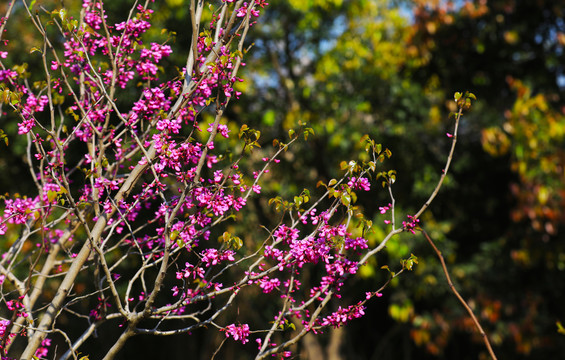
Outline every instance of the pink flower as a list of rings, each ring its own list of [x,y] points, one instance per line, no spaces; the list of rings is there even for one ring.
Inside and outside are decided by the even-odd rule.
[[[0,81],[4,81],[8,79],[14,79],[17,77],[18,73],[15,71],[8,69],[6,70],[0,70]]]
[[[7,328],[10,324],[11,322],[8,320],[0,320],[0,337],[3,337],[5,333]]]
[[[409,221],[403,221],[403,224],[402,222],[405,231],[408,231],[412,233],[413,234],[415,234],[415,230],[417,229],[419,221],[419,219],[412,217],[414,216],[409,215],[407,216]]]
[[[226,125],[222,124],[221,124],[219,125],[218,126],[218,131],[223,137],[228,138],[229,138],[229,135],[228,135],[230,131]]]
[[[340,306],[337,311],[322,320],[321,325],[326,326],[331,326],[335,328],[339,327],[343,325],[348,321],[353,319],[362,317],[365,313],[364,314],[365,307],[360,305],[352,305],[345,309]]]
[[[259,287],[263,289],[263,293],[269,293],[279,286],[280,286],[280,280],[276,278],[270,279],[270,278],[266,276],[259,280],[258,279]]]
[[[237,326],[234,324],[230,324],[232,325],[228,325],[225,329],[222,330],[226,332],[226,337],[230,337],[230,335],[232,336],[234,340],[239,341],[240,341],[244,344],[248,342],[249,341],[248,337],[250,333],[248,324],[244,324]]]
[[[216,249],[207,249],[203,251],[202,256],[202,261],[205,262],[207,267],[218,264],[219,259],[218,254],[218,250]]]
[[[362,178],[351,177],[348,183],[347,184],[350,188],[355,189],[366,191],[370,191],[370,184],[367,178],[362,177]]]

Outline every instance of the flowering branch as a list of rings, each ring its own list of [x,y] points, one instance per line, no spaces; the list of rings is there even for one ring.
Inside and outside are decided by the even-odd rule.
[[[0,217],[0,236],[9,238],[7,250],[0,260],[0,304],[11,316],[1,322],[1,357],[14,354],[21,359],[47,358],[51,338],[60,336],[66,347],[62,359],[75,359],[103,323],[117,332],[103,359],[114,359],[130,338],[139,334],[165,336],[207,328],[235,341],[245,344],[257,333],[258,360],[277,353],[289,356],[288,348],[309,333],[316,334],[330,327],[339,327],[363,315],[367,300],[379,296],[387,283],[355,303],[342,305],[330,312],[327,306],[340,299],[343,286],[373,257],[397,234],[417,229],[418,218],[436,196],[452,159],[455,135],[444,173],[431,197],[415,216],[397,226],[392,185],[396,177],[395,171],[378,171],[391,152],[367,137],[363,139],[369,160],[342,162],[342,176],[319,184],[315,201],[307,188],[289,200],[277,196],[267,201],[279,215],[258,243],[245,243],[227,223],[244,223],[249,199],[259,196],[272,171],[296,142],[314,134],[308,127],[290,130],[287,139],[275,139],[272,148],[262,149],[262,166],[255,165],[254,152],[262,146],[261,131],[227,120],[225,109],[240,97],[238,73],[244,62],[247,35],[267,4],[264,0],[223,0],[218,9],[205,18],[205,0],[190,0],[189,11],[192,31],[184,68],[165,82],[159,64],[173,52],[169,44],[146,41],[151,23],[150,1],[134,6],[121,23],[109,24],[102,1],[84,0],[77,20],[65,8],[34,13],[25,1],[23,5],[44,43],[31,53],[41,54],[42,81],[31,86],[25,66],[9,69],[0,61],[0,88],[2,105],[9,107],[18,124],[18,136],[27,143],[27,166],[38,193],[34,197],[7,195]],[[380,208],[382,215],[389,211],[391,228],[378,245],[370,247],[365,233],[373,226],[356,204],[358,195],[370,191],[372,177],[383,181],[392,202]],[[256,324],[232,311],[254,292],[277,305],[266,324]],[[60,318],[77,320],[79,335],[64,332]],[[456,118],[455,134],[466,100],[473,94],[455,98],[461,106]],[[10,346],[17,340],[27,341],[21,354]],[[59,40],[50,40],[49,25],[59,32]],[[93,280],[84,285],[83,275]]]

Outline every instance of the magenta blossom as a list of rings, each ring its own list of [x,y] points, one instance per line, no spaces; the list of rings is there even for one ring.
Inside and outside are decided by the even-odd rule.
[[[361,177],[362,178],[351,177],[347,184],[349,187],[355,190],[359,190],[368,191],[370,190],[370,184],[367,178]]]
[[[238,326],[234,324],[230,324],[226,328],[222,330],[226,332],[226,337],[228,337],[232,336],[234,340],[239,341],[240,341],[244,344],[248,342],[249,341],[248,337],[250,334],[249,327],[247,324],[243,324]]]

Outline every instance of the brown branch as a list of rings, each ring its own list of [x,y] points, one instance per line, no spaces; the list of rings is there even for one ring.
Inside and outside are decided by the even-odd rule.
[[[480,324],[479,320],[477,318],[474,314],[473,311],[467,303],[462,297],[457,290],[453,284],[451,279],[443,256],[440,250],[438,249],[433,241],[424,229],[420,229],[426,238],[429,243],[433,248],[435,252],[441,263],[442,267],[444,273],[449,286],[451,290],[466,310],[473,321],[478,331],[482,337],[486,347],[492,359],[495,360],[497,359],[489,340],[487,335]]]

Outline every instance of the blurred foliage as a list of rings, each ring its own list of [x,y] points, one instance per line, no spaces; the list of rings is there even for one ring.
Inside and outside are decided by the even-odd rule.
[[[421,221],[444,255],[456,286],[474,309],[489,334],[499,358],[560,358],[565,351],[561,323],[565,318],[561,297],[565,290],[565,244],[563,237],[565,218],[565,52],[565,0],[466,0],[462,1],[420,0],[387,1],[383,0],[273,0],[250,37],[252,45],[240,83],[241,99],[228,109],[225,121],[234,134],[243,124],[261,130],[261,149],[252,155],[256,162],[272,153],[271,141],[285,138],[289,130],[308,123],[316,135],[294,146],[267,176],[264,188],[267,198],[250,201],[248,212],[237,215],[244,223],[227,230],[240,235],[246,247],[261,241],[258,225],[273,226],[281,218],[268,203],[268,196],[291,199],[309,186],[315,199],[314,182],[338,177],[340,161],[356,157],[362,150],[359,141],[366,132],[393,152],[393,156],[384,163],[383,170],[395,169],[398,176],[393,188],[398,207],[397,220],[415,211],[427,198],[439,178],[451,140],[444,134],[453,130],[447,113],[454,110],[452,92],[470,90],[480,99],[472,112],[463,116],[453,167],[441,192]],[[383,264],[397,272],[412,252],[420,259],[412,272],[394,279],[382,298],[369,302],[366,317],[352,323],[341,336],[347,340],[340,350],[347,359],[476,359],[487,354],[470,320],[449,291],[438,261],[422,237],[403,234],[387,244],[387,254],[380,254],[360,270],[361,277],[343,296],[358,300],[357,294],[376,290],[390,277]],[[168,0],[160,2],[153,17],[155,25],[148,37],[170,36],[176,53],[164,67],[171,75],[183,66],[191,34],[185,2]],[[0,125],[10,140],[7,152],[2,140],[0,187],[3,192],[34,186],[12,180],[23,179],[27,170],[20,162],[24,142],[18,142],[14,122]],[[30,69],[38,69],[39,56],[28,52],[39,39],[23,21],[13,21],[4,38],[18,39],[5,45],[10,54],[7,65],[26,62]],[[369,238],[373,244],[381,240],[386,228],[377,207],[390,203],[387,193],[375,181],[372,192],[358,201],[369,219],[378,224]],[[128,357],[152,354],[148,339],[138,338],[126,350]],[[104,5],[114,21],[128,13],[129,1],[111,1]],[[184,353],[176,337],[151,347],[169,346],[168,359]],[[237,309],[262,317],[260,297],[250,292],[249,309]],[[191,342],[213,349],[222,338],[207,339],[197,333]],[[36,8],[59,6],[54,1],[37,1]],[[222,358],[238,358],[226,343]],[[318,341],[331,346],[332,336],[325,334]],[[227,145],[236,156],[239,150],[235,141]],[[210,357],[205,349],[199,357]],[[15,16],[25,16],[20,8]]]

